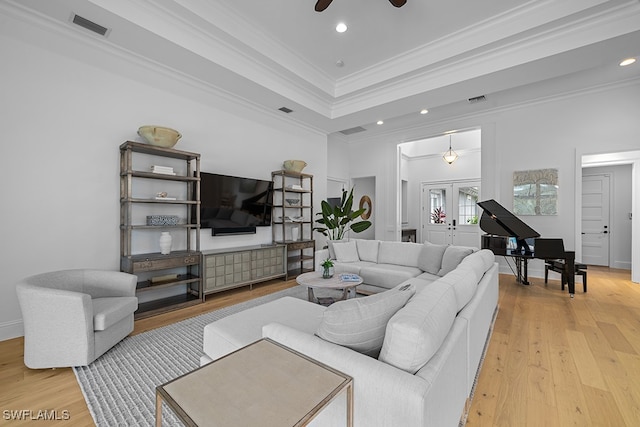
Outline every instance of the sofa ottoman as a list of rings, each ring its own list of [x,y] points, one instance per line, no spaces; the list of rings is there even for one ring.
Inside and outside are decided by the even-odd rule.
[[[262,328],[265,324],[274,322],[288,326],[313,335],[316,331],[322,320],[326,307],[293,297],[284,297],[279,299],[230,315],[205,326],[203,333],[203,349],[205,354],[200,359],[201,366],[228,354],[262,338]]]

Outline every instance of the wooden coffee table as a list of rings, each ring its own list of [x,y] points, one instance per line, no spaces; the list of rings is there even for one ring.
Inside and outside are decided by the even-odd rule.
[[[269,339],[262,339],[156,388],[156,427],[160,427],[162,423],[162,401],[164,400],[186,426],[218,426],[222,427],[253,426],[275,427],[288,426],[305,426],[336,397],[346,390],[347,408],[347,426],[353,426],[353,381],[351,377]]]
[[[302,274],[297,276],[296,280],[299,285],[304,286],[308,288],[308,301],[324,304],[326,302],[334,302],[334,300],[328,301],[322,301],[325,299],[315,297],[314,292],[314,288],[333,289],[343,289],[343,299],[354,298],[356,293],[356,287],[364,282],[361,277],[356,275],[358,279],[357,281],[343,281],[340,276],[340,274],[334,274],[334,276],[326,279],[322,277],[322,271],[315,271]]]

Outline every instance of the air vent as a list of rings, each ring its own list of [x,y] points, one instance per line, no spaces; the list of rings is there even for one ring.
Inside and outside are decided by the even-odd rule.
[[[473,104],[474,103],[482,102],[486,101],[486,97],[483,95],[474,97],[468,99],[469,102]]]
[[[349,135],[365,131],[366,129],[360,126],[358,126],[353,128],[342,130],[339,132],[345,135]]]
[[[282,107],[278,109],[278,110],[288,114],[292,112],[293,112],[293,110],[286,107]]]
[[[87,19],[78,15],[74,14],[72,16],[72,22],[75,24],[102,36],[106,36],[109,31],[109,29]]]

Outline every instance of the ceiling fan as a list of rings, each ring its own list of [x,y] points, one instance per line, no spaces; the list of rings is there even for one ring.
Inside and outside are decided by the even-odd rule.
[[[324,11],[327,7],[331,4],[332,0],[318,0],[315,6],[315,11],[320,12]],[[389,0],[392,5],[399,8],[405,4],[407,0]]]

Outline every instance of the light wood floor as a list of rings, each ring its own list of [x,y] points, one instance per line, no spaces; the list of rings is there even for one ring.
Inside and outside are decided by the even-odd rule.
[[[512,276],[500,276],[500,307],[493,333],[468,416],[467,426],[640,426],[640,285],[631,283],[628,271],[589,267],[589,292],[583,295],[580,283],[576,287],[576,297],[571,299],[561,291],[558,280],[551,280],[546,287],[541,279],[533,279],[531,286],[517,285]],[[37,425],[91,426],[93,422],[71,369],[30,370],[22,363],[23,339],[19,338],[0,343],[0,425],[26,425],[28,423],[4,420],[5,411],[31,410],[33,415],[42,410],[69,411],[69,421],[41,422]],[[212,296],[203,304],[136,322],[134,334],[172,323],[179,320],[247,300],[295,285],[295,281],[275,281],[268,284]]]

